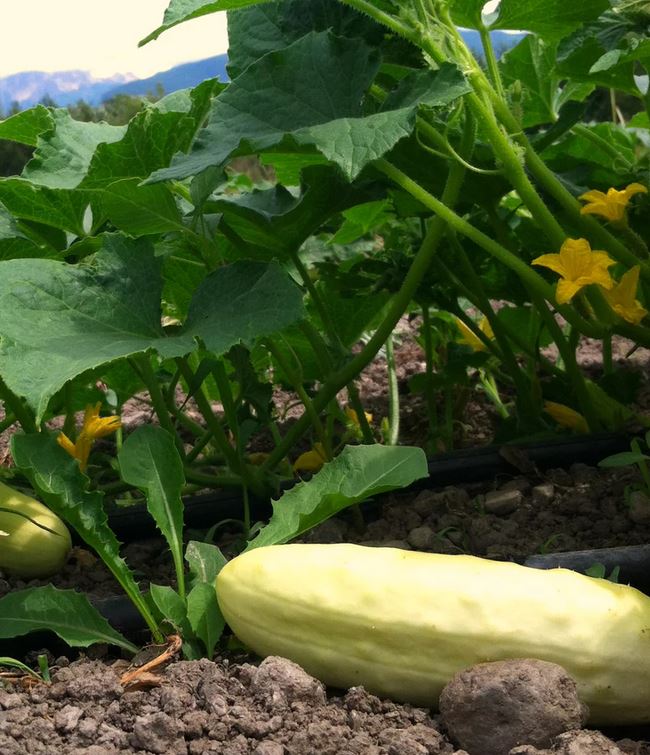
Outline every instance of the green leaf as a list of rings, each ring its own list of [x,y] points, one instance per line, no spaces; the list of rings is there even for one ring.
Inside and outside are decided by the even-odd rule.
[[[89,602],[85,596],[73,590],[60,590],[51,585],[35,587],[11,592],[0,599],[0,639],[8,639],[24,635],[30,632],[43,630],[52,631],[72,647],[87,647],[96,643],[106,643],[120,647],[129,652],[136,653],[138,648],[113,629],[106,620]]]
[[[496,21],[490,25],[490,29],[519,30],[529,31],[549,39],[560,39],[585,23],[593,20],[610,7],[608,0],[574,0],[568,4],[565,0],[501,0]]]
[[[640,452],[623,452],[609,456],[598,463],[598,466],[604,468],[611,468],[634,465],[649,459],[649,456]]]
[[[0,201],[16,218],[33,221],[66,231],[78,236],[85,235],[83,219],[90,199],[87,193],[36,185],[25,179],[15,178],[0,179]]]
[[[362,39],[372,47],[378,46],[384,38],[386,29],[367,16],[341,3],[330,0],[278,0],[274,2],[255,5],[228,14],[228,70],[232,79],[240,75],[249,65],[270,52],[283,49],[310,32],[320,32],[331,30],[336,36]]]
[[[193,89],[176,92],[139,112],[129,123],[124,136],[118,142],[99,144],[93,156],[82,184],[83,188],[100,189],[121,179],[132,178],[144,178],[157,169],[168,166],[174,154],[187,150],[208,113],[213,94],[224,87],[215,80],[207,80]]]
[[[58,109],[52,112],[53,129],[38,137],[38,145],[33,157],[27,165],[21,176],[34,184],[55,189],[72,189],[77,187],[85,176],[98,144],[116,142],[124,136],[126,128],[122,126],[113,126],[103,122],[97,123],[75,121],[66,109]]]
[[[78,462],[59,446],[53,436],[42,433],[33,434],[12,436],[11,445],[12,456],[16,465],[26,476],[46,505],[74,529],[77,533],[101,558],[141,611],[142,607],[139,589],[131,572],[119,553],[119,544],[109,525],[103,505],[103,493],[86,490],[88,478],[80,472]]]
[[[235,231],[239,240],[246,242],[246,256],[258,259],[284,258],[297,248],[333,214],[372,196],[366,187],[351,185],[342,179],[339,172],[330,166],[307,168],[303,174],[303,183],[300,194],[296,196],[280,185],[265,191],[257,191],[234,198],[224,197],[208,203],[205,208],[222,214],[220,228],[227,235],[227,230]]]
[[[128,436],[118,454],[121,479],[145,493],[147,509],[150,513],[169,546],[175,567],[180,593],[184,596],[183,533],[183,504],[181,496],[185,480],[183,465],[172,436],[162,428],[151,426],[141,426]]]
[[[218,604],[214,584],[202,582],[196,584],[189,593],[187,599],[187,617],[193,632],[203,642],[206,657],[211,658],[216,644],[225,628],[225,621]]]
[[[209,3],[204,0],[171,0],[164,14],[163,23],[146,37],[139,42],[140,47],[156,39],[165,31],[183,22],[206,15],[221,11],[241,8],[263,2],[267,2],[270,0],[213,0]]]
[[[335,244],[348,244],[360,238],[384,223],[390,216],[390,203],[386,200],[378,200],[353,207],[343,212],[344,222],[329,242]]]
[[[585,25],[561,41],[558,48],[557,61],[559,71],[575,80],[589,81],[599,85],[619,89],[637,96],[638,92],[634,79],[635,65],[642,63],[647,70],[650,66],[650,41],[647,34],[647,21],[639,23],[635,18],[624,15],[617,6],[616,11],[603,13],[599,18]]]
[[[366,445],[362,446],[346,446],[338,457],[328,463],[308,482],[300,483],[282,495],[280,499],[273,502],[273,514],[269,522],[249,545],[246,550],[267,545],[284,543],[300,535],[341,510],[375,495],[404,487],[428,474],[426,458],[422,449],[396,446]]]
[[[135,237],[175,231],[186,231],[173,195],[166,186],[160,185],[139,186],[139,179],[124,179],[110,184],[102,193],[103,210],[112,223],[118,228]]]
[[[190,569],[190,581],[192,585],[203,583],[213,585],[219,572],[227,562],[220,549],[216,546],[209,543],[198,541],[190,541],[187,546],[185,552],[185,557]]]
[[[341,169],[348,180],[355,179],[367,164],[384,155],[413,130],[417,108],[421,104],[431,107],[449,104],[470,89],[458,68],[445,63],[438,72],[422,71],[409,78],[394,97],[389,98],[380,112],[364,117],[362,109],[363,99],[377,72],[380,60],[377,52],[358,40],[338,38],[329,33],[309,33],[285,49],[267,55],[250,66],[216,98],[207,127],[201,131],[190,154],[177,156],[170,167],[156,172],[149,180],[155,181],[184,178],[221,165],[241,148],[244,153],[268,150],[288,137],[303,147],[312,146]],[[315,69],[318,73],[319,87],[313,85]]]
[[[449,0],[449,7],[453,19],[455,23],[466,28],[479,29],[483,26],[482,17],[482,9],[486,4],[485,0]]]
[[[580,133],[569,133],[562,139],[544,150],[543,157],[552,169],[561,172],[577,170],[581,184],[590,188],[620,186],[637,179],[628,168],[636,163],[635,151],[637,147],[636,137],[630,130],[610,122],[604,122],[582,126],[617,149],[617,157],[612,158],[611,152]]]
[[[39,136],[45,132],[53,128],[54,120],[51,111],[42,105],[38,105],[33,108],[19,112],[0,122],[0,139],[12,141],[35,147],[37,146]]]
[[[517,86],[521,92],[521,99],[512,103],[512,107],[521,110],[520,120],[525,128],[557,121],[561,107],[567,100],[583,100],[592,90],[593,86],[588,84],[577,85],[566,81],[555,71],[556,44],[547,42],[535,36],[527,36],[511,50],[504,54],[500,61],[503,82],[513,91]]]
[[[185,602],[177,592],[171,587],[167,585],[159,585],[151,583],[150,588],[150,595],[155,605],[169,623],[185,638],[191,638],[192,634],[192,630],[187,618],[187,607]]]
[[[250,345],[259,338],[282,329],[303,316],[302,294],[287,274],[274,264],[243,262],[220,268],[207,277],[194,293],[184,327],[169,337],[161,326],[161,261],[146,240],[131,241],[120,235],[107,235],[103,240],[104,246],[95,256],[75,266],[48,260],[12,260],[0,263],[0,373],[12,390],[26,399],[40,418],[46,410],[49,400],[68,380],[113,361],[152,349],[165,359],[188,354],[197,348],[197,338],[218,356],[240,341]]]

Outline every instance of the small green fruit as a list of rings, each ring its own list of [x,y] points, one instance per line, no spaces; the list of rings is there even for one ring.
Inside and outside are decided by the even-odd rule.
[[[28,579],[49,577],[61,570],[70,552],[72,546],[70,533],[63,521],[53,512],[41,503],[5,485],[0,482],[0,570],[14,576]]]

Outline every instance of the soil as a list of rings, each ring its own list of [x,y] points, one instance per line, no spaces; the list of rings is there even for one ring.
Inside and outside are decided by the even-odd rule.
[[[565,735],[549,726],[540,740],[523,724],[541,720],[538,711],[527,711],[514,748],[499,732],[517,702],[511,699],[472,729],[490,733],[490,742],[459,741],[453,726],[438,713],[379,699],[361,689],[329,690],[285,659],[259,660],[223,644],[214,660],[175,661],[144,676],[140,685],[126,686],[119,680],[129,663],[101,645],[78,655],[58,655],[57,643],[48,641],[53,682],[32,684],[23,678],[0,681],[0,754],[47,753],[102,755],[122,753],[223,753],[227,755],[328,755],[440,755],[537,754],[593,755],[650,754],[650,727],[599,732],[586,730],[573,717]],[[567,468],[510,475],[480,483],[390,495],[365,509],[366,527],[345,516],[330,520],[308,534],[310,542],[354,542],[446,553],[472,553],[490,558],[521,561],[530,554],[650,543],[650,508],[643,498],[629,493],[640,481],[632,469],[606,470],[575,464]],[[97,598],[114,593],[114,583],[101,564],[85,550],[77,549],[54,585],[82,590]],[[126,545],[123,553],[145,587],[149,580],[170,584],[172,571],[164,542],[154,539]],[[491,440],[496,418],[488,401],[479,394],[468,406],[461,445],[481,445]],[[386,416],[384,364],[378,359],[362,378],[362,397],[375,416]],[[400,384],[424,367],[421,353],[408,332],[397,353]],[[418,398],[403,401],[402,425],[409,443],[422,434]],[[597,369],[600,354],[596,344],[583,343],[583,363]],[[235,553],[237,532],[224,532],[221,544],[226,553]],[[0,577],[0,594],[32,584]],[[146,400],[139,399],[138,410],[137,423],[151,421]],[[544,693],[534,697],[552,700],[555,681],[545,681]],[[640,349],[632,356],[638,366],[646,366],[649,353]],[[628,345],[618,343],[614,355],[621,359]],[[649,391],[645,384],[639,398],[644,408]],[[25,660],[33,665],[37,651],[33,646]],[[511,672],[520,680],[521,670]]]

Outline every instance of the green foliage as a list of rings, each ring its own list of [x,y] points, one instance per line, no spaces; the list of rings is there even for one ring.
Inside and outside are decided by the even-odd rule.
[[[117,98],[96,111],[81,103],[67,111],[48,103],[0,121],[0,136],[17,174],[0,179],[0,400],[7,418],[23,427],[11,446],[15,464],[41,497],[97,552],[141,612],[157,641],[171,628],[182,634],[187,658],[213,652],[223,626],[212,584],[225,559],[215,547],[194,540],[183,550],[182,495],[191,490],[229,486],[245,491],[240,527],[250,547],[289,539],[372,494],[407,484],[425,474],[422,452],[397,445],[396,433],[399,395],[391,349],[399,319],[417,316],[425,366],[408,387],[423,396],[427,451],[448,450],[459,440],[464,408],[475,390],[490,399],[500,418],[496,439],[549,436],[561,431],[544,409],[546,400],[565,404],[558,415],[593,431],[624,428],[635,419],[633,401],[638,382],[612,366],[611,338],[624,335],[636,346],[650,346],[650,283],[647,176],[650,165],[647,11],[638,2],[505,0],[489,18],[478,0],[402,3],[391,0],[171,0],[161,25],[144,42],[185,21],[222,10],[228,12],[231,82],[210,81],[163,97]],[[125,490],[129,499],[144,499],[173,556],[177,582],[142,595],[103,513],[104,495]],[[47,428],[49,419],[62,424],[75,450],[75,413],[90,405],[99,424],[144,390],[159,425],[127,432],[91,450],[84,474]],[[600,257],[587,257],[586,277],[603,283],[579,287],[570,300],[559,296],[558,280],[569,281],[572,265],[543,265],[572,238],[611,258],[608,277],[589,277]],[[385,347],[391,384],[389,417],[367,421],[359,391],[361,372]],[[251,523],[247,495],[269,496],[296,477],[292,465],[307,442],[325,467],[276,501],[270,524]],[[30,592],[23,615],[13,602],[6,632],[43,627],[54,593]],[[576,363],[580,336],[602,341],[604,375],[589,380]],[[529,34],[498,61],[489,30],[522,29]],[[86,643],[106,634],[102,622],[82,608],[83,623],[65,636]],[[292,393],[288,411],[300,405],[288,424],[271,399],[278,384]],[[454,24],[479,30],[484,47],[480,61],[469,49]],[[273,439],[268,454],[251,454],[251,439]],[[617,460],[645,465],[645,453],[637,449]]]

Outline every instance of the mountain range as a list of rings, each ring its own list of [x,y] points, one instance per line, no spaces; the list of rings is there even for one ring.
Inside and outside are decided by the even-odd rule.
[[[94,106],[119,94],[140,95],[155,93],[161,88],[166,93],[197,85],[208,78],[219,77],[221,81],[227,81],[227,54],[222,54],[202,60],[181,64],[147,78],[139,79],[129,74],[117,74],[109,78],[95,79],[87,71],[77,70],[49,73],[34,71],[13,74],[0,78],[0,114],[9,112],[15,103],[19,109],[26,109],[48,98],[60,106],[66,106],[82,100]],[[497,31],[492,33],[493,43],[498,53],[510,48],[523,38],[524,34],[513,34]],[[480,36],[476,31],[462,30],[463,37],[474,52],[481,54]]]
[[[223,82],[228,79],[226,71],[227,56],[223,54],[198,61],[181,64],[147,78],[139,79],[129,74],[121,74],[101,79],[93,78],[88,71],[76,70],[49,73],[36,71],[16,73],[0,78],[0,111],[7,113],[15,103],[19,109],[25,109],[38,103],[47,97],[59,106],[66,106],[83,100],[94,107],[118,94],[143,95],[154,93],[161,87],[166,94],[183,88],[195,86],[206,79],[218,76]]]

